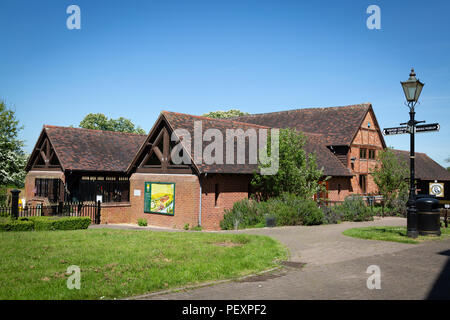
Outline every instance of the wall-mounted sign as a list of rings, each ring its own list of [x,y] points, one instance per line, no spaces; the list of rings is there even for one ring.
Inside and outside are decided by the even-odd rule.
[[[141,190],[139,189],[134,189],[134,196],[141,196]]]
[[[175,195],[175,184],[173,183],[149,182],[145,182],[144,199],[144,213],[157,213],[161,214],[174,215]]]
[[[429,193],[430,195],[434,195],[437,197],[444,197],[444,183],[432,182],[430,182],[429,185]]]

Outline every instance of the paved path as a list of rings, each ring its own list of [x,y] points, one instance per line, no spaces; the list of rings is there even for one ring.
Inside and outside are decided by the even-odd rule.
[[[343,231],[354,227],[377,226],[405,226],[407,221],[403,218],[388,217],[369,222],[358,222],[356,223],[348,222],[332,225],[280,227],[272,228],[254,229],[239,231],[239,233],[260,234],[266,235],[275,238],[288,247],[291,255],[290,260],[302,262],[306,263],[310,266],[328,264],[350,260],[359,257],[367,257],[376,254],[389,253],[394,252],[415,246],[415,245],[381,241],[373,241],[353,238],[342,235]]]
[[[358,239],[343,236],[342,231],[352,227],[392,225],[396,226],[405,225],[407,220],[400,218],[386,218],[372,222],[354,223],[344,223],[337,225],[326,225],[311,227],[298,226],[294,227],[270,228],[236,231],[240,233],[263,234],[276,238],[290,249],[291,260],[308,263],[302,269],[286,268],[266,276],[249,278],[242,281],[237,281],[173,293],[140,297],[140,299],[186,299],[190,300],[215,299],[378,299],[401,299],[450,298],[450,240],[442,241],[432,241],[417,245]],[[381,290],[368,290],[366,284],[369,275],[366,271],[369,265],[378,265],[381,270]]]

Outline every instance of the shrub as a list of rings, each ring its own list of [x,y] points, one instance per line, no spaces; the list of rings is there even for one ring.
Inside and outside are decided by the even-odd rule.
[[[22,220],[15,220],[8,218],[9,219],[4,219],[0,224],[0,231],[29,231],[33,230],[33,225],[34,225],[32,221]]]
[[[202,231],[202,227],[200,226],[194,226],[196,227],[192,227],[191,230],[194,231]]]
[[[385,215],[406,217],[407,212],[406,207],[407,209],[406,204],[408,200],[408,193],[406,192],[402,192],[395,198],[390,200],[386,205],[385,210]]]
[[[184,230],[189,230],[189,225],[187,222],[184,226]]]
[[[226,230],[250,227],[265,227],[265,217],[274,217],[277,226],[294,225],[314,225],[323,223],[323,214],[314,201],[310,199],[306,199],[298,197],[292,194],[283,194],[281,197],[268,199],[267,201],[255,202],[257,201],[250,201],[246,199],[235,203],[231,210],[226,210],[224,217],[220,224],[221,228]]]
[[[373,215],[371,210],[365,203],[361,196],[352,196],[347,197],[342,204],[334,206],[333,209],[336,213],[341,216],[343,221],[366,221],[373,220]]]
[[[30,217],[26,218],[21,218],[21,220],[27,219],[34,224],[34,230],[38,231],[53,230],[68,230],[87,229],[91,223],[91,219],[88,217],[61,217],[63,218],[57,217]]]
[[[53,230],[68,230],[87,229],[91,223],[91,219],[88,217],[21,217],[16,220],[9,218],[2,218],[0,221],[0,231],[29,231],[34,230],[38,231]]]
[[[137,220],[138,226],[147,226],[147,220],[143,218],[141,218]]]
[[[245,199],[234,203],[232,209],[226,209],[223,219],[220,223],[220,227],[225,230],[230,230],[249,227],[264,222],[264,213],[260,210],[264,208],[255,201],[251,201],[247,199]]]
[[[7,204],[7,190],[6,186],[0,186],[0,207],[2,206],[6,206]]]
[[[279,198],[275,199],[271,199],[267,201],[270,214],[274,215],[276,219],[276,223],[278,226],[291,225],[315,225],[323,223],[323,213],[312,199],[306,199],[298,197],[292,194],[284,194]]]
[[[382,216],[383,214],[383,207],[378,205],[373,205],[375,206],[369,206],[369,208],[373,216]]]
[[[338,210],[333,210],[333,208],[329,206],[323,205],[320,209],[322,210],[323,216],[324,216],[323,221],[325,224],[337,224],[341,222],[342,220],[342,218],[339,212],[336,211]]]
[[[270,216],[275,218],[275,222],[277,226],[290,225],[295,225],[298,220],[297,212],[294,207],[291,206],[280,198],[271,198],[264,203],[260,203],[260,204],[264,210],[264,216]]]

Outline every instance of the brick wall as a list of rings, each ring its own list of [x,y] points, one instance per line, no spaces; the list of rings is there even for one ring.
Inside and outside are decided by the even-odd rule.
[[[191,227],[198,225],[199,199],[200,187],[197,175],[181,174],[158,174],[134,173],[130,178],[130,195],[129,222],[136,224],[138,219],[142,218],[146,219],[149,225],[173,228],[182,229],[186,223]],[[144,213],[144,194],[145,182],[162,182],[175,183],[175,207],[173,216],[161,214]],[[135,190],[140,190],[140,196],[134,196]]]
[[[65,176],[63,172],[61,171],[29,171],[26,176],[25,181],[25,194],[26,202],[32,201],[34,197],[35,179],[38,178],[61,179],[64,183],[65,181]],[[20,197],[22,198],[23,196],[21,193]]]
[[[207,230],[220,230],[220,225],[219,224],[222,219],[224,214],[224,210],[232,208],[235,202],[248,198],[248,186],[251,179],[251,175],[243,175],[237,174],[233,175],[219,174],[214,175],[209,175],[201,178],[202,188],[202,227]],[[216,203],[216,184],[218,189],[218,197]]]
[[[332,201],[341,201],[345,200],[346,197],[352,193],[351,190],[351,178],[349,177],[332,177],[328,182],[328,199]]]
[[[103,214],[104,210],[102,206],[102,222],[117,223],[116,221],[134,223],[140,218],[146,219],[149,225],[181,229],[187,224],[191,227],[198,225],[200,183],[197,175],[161,174],[154,174],[134,173],[130,178],[130,206],[122,209],[109,209],[108,216],[103,219]],[[201,177],[202,189],[202,228],[205,230],[220,230],[219,224],[223,217],[224,210],[232,207],[235,202],[244,199],[248,197],[248,187],[251,177],[248,175],[209,175]],[[164,182],[175,183],[175,211],[173,216],[160,214],[154,214],[144,213],[144,192],[145,182]],[[215,192],[216,183],[219,191],[217,201]],[[135,196],[134,190],[140,190],[140,196]],[[111,218],[115,215],[120,216],[120,218]],[[129,210],[128,214],[125,212]],[[126,217],[128,215],[128,221]]]
[[[131,211],[131,203],[126,203],[103,203],[101,206],[101,224],[127,223],[132,223],[130,215]]]

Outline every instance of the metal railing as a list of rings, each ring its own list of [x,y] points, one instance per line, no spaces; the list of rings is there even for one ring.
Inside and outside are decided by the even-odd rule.
[[[36,204],[38,205],[21,207],[17,206],[17,217],[25,217],[48,216],[77,217],[90,217],[93,224],[100,224],[101,208],[101,201],[97,203],[93,202],[76,202],[78,203],[70,202],[60,202],[56,204],[44,205]],[[15,217],[13,204],[11,207],[0,207],[0,216],[8,216]]]

